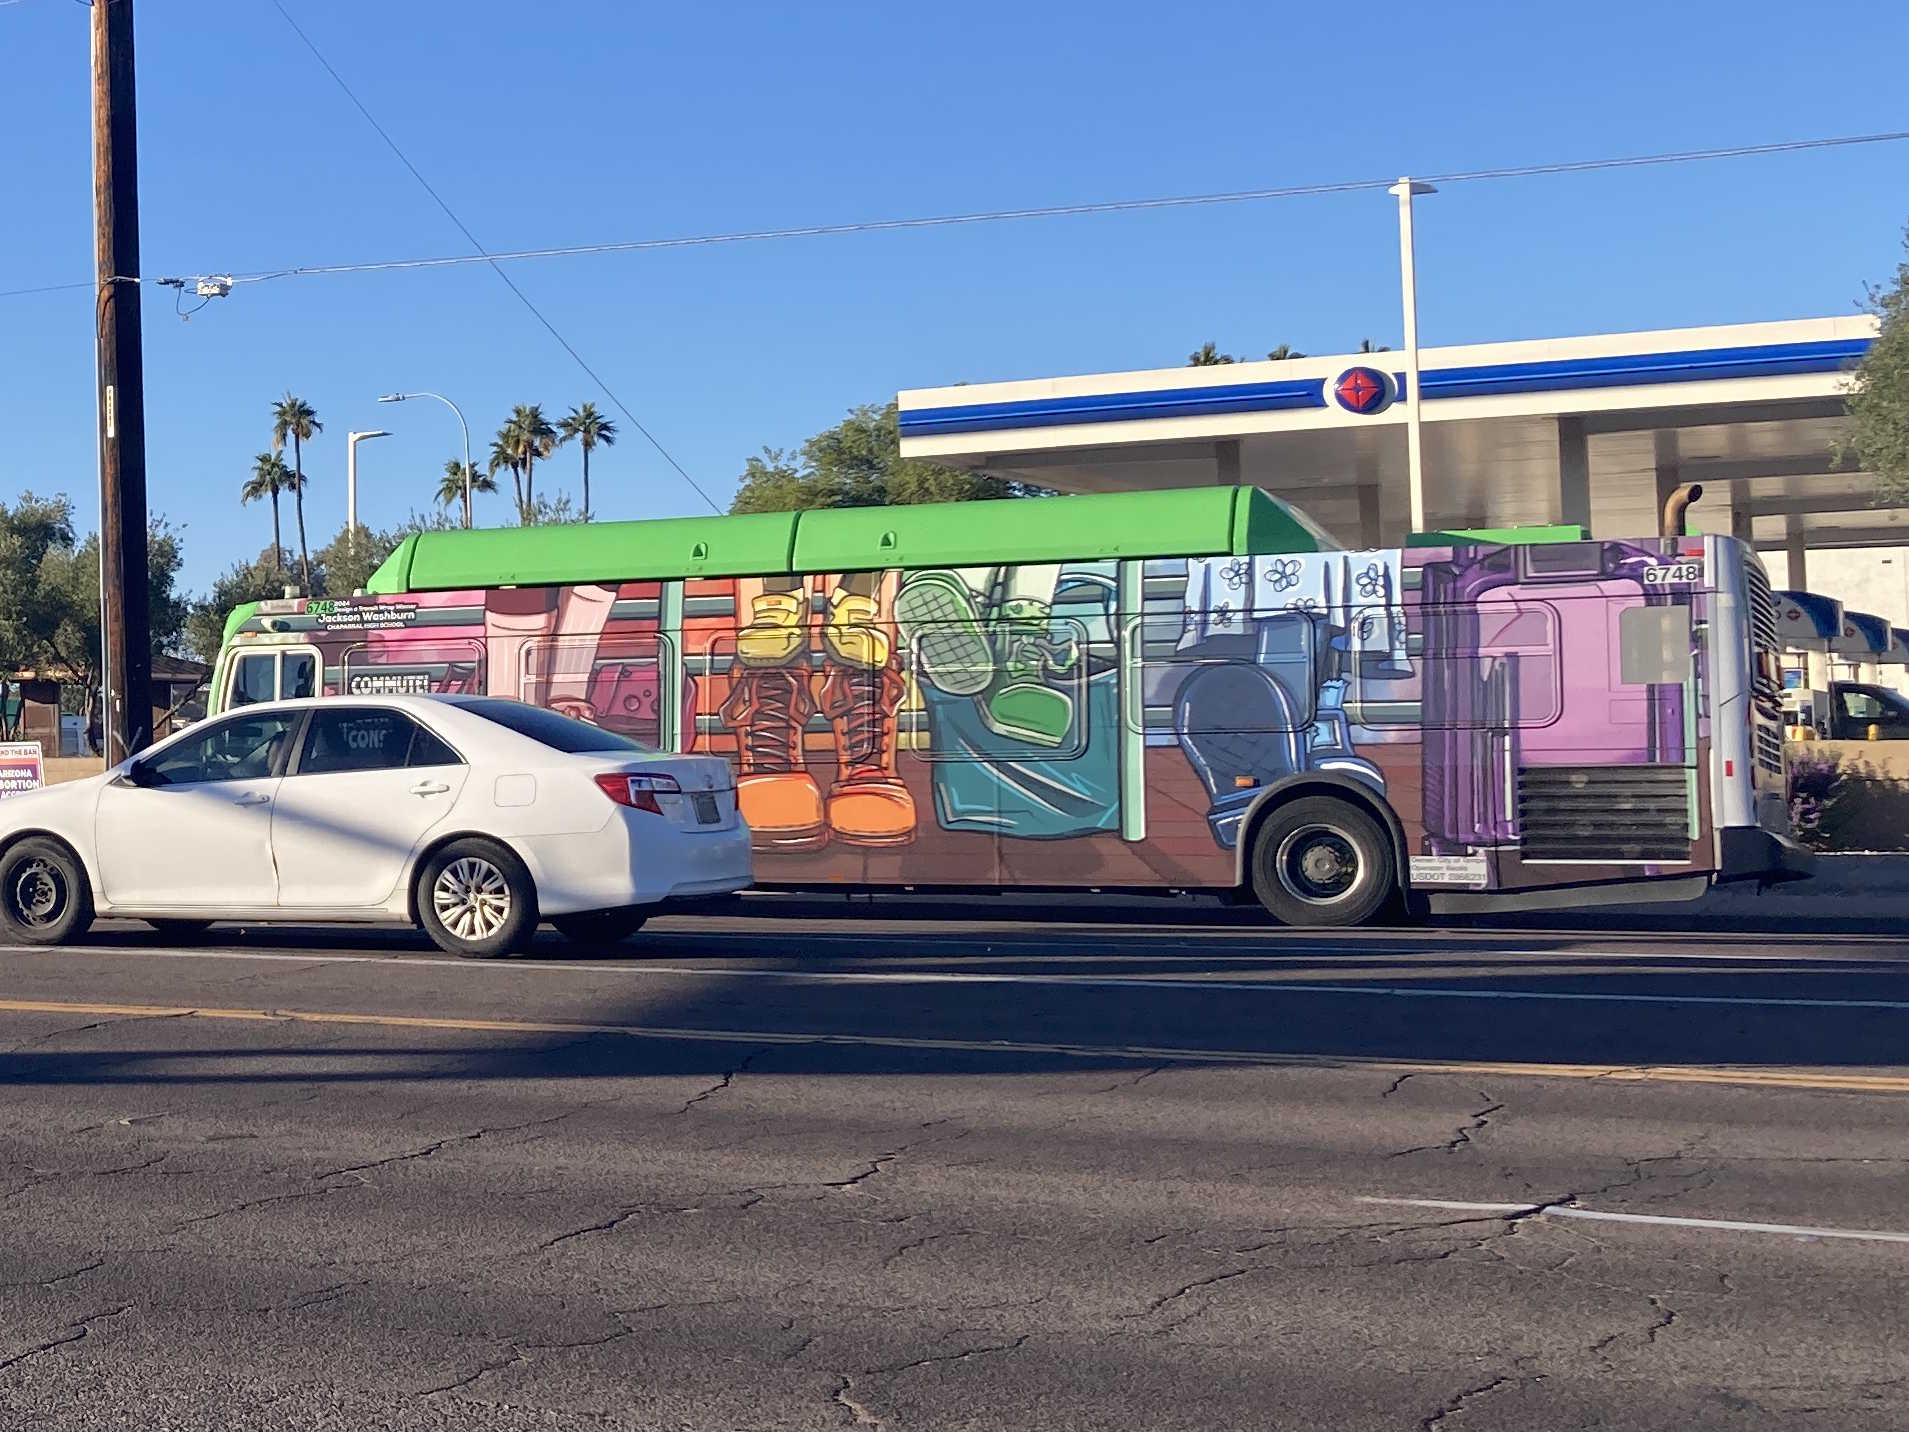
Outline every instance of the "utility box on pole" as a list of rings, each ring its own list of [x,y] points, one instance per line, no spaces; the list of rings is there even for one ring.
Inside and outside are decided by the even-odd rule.
[[[133,0],[99,0],[91,6],[95,242],[98,285],[95,310],[99,398],[101,625],[103,646],[102,721],[107,763],[114,764],[148,744],[152,729],[148,543],[137,185]]]

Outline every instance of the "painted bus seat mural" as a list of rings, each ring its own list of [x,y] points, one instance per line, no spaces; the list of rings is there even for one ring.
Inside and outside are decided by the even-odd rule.
[[[1478,890],[1621,878],[1688,867],[1710,837],[1708,621],[1715,562],[1754,563],[1726,538],[1572,541],[1519,547],[1469,540],[1400,550],[1145,555],[1148,529],[1107,555],[977,566],[902,562],[868,571],[822,570],[394,593],[342,602],[265,603],[235,628],[220,680],[233,692],[237,665],[296,648],[317,652],[326,692],[458,691],[522,697],[662,747],[722,754],[732,761],[767,883],[1230,886],[1246,816],[1266,787],[1309,772],[1347,779],[1390,806],[1404,829],[1416,881]],[[1230,491],[1171,494],[1182,506],[1271,501]]]

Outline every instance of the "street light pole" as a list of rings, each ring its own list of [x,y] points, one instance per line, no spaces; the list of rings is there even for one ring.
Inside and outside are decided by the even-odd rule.
[[[473,526],[472,503],[472,469],[468,425],[462,412],[455,403],[445,396],[432,392],[393,393],[381,396],[378,401],[382,403],[401,402],[418,398],[431,398],[444,404],[452,410],[457,417],[463,437],[464,458],[463,485],[464,526],[467,531]]]
[[[350,431],[347,436],[347,536],[348,550],[355,551],[356,546],[357,514],[357,467],[356,448],[360,441],[390,436],[386,430]]]
[[[1407,373],[1406,405],[1408,474],[1411,532],[1424,532],[1427,526],[1422,467],[1420,353],[1418,342],[1413,207],[1413,197],[1437,192],[1433,185],[1403,177],[1387,191],[1398,198],[1401,274]]]

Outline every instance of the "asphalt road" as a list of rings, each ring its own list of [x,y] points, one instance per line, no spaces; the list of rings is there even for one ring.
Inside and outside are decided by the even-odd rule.
[[[548,944],[524,961],[463,964],[404,936],[214,931],[196,952],[110,926],[81,952],[0,951],[0,1429],[1016,1428],[1201,1429],[1909,1429],[1909,942],[1877,937],[1475,931],[1324,939],[1158,916],[1146,924],[799,918],[665,921],[613,953]]]

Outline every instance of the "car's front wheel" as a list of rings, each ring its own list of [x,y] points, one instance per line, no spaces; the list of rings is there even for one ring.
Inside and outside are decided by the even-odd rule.
[[[434,942],[447,952],[470,957],[495,957],[515,952],[529,943],[538,922],[535,888],[528,871],[514,853],[497,842],[475,837],[455,840],[435,851],[420,867],[415,892],[419,923]]]
[[[62,842],[35,836],[13,845],[0,860],[0,926],[11,939],[30,944],[58,945],[79,939],[91,925],[94,913],[89,881],[79,859]]]
[[[645,924],[646,912],[636,908],[624,908],[553,917],[551,923],[571,942],[587,946],[599,946],[619,943],[635,934]]]

